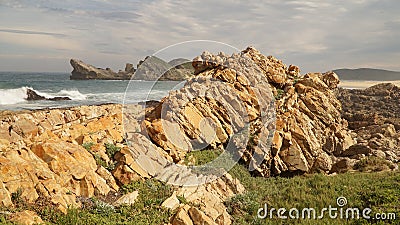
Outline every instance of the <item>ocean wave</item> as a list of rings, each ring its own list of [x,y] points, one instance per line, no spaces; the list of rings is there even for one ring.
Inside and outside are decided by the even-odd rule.
[[[81,93],[77,90],[62,90],[56,93],[48,93],[39,91],[34,89],[30,87],[20,87],[22,88],[8,89],[0,89],[0,105],[8,105],[21,103],[26,101],[27,95],[27,90],[30,89],[36,92],[37,94],[46,98],[63,97],[68,97],[72,100],[85,100],[87,96]]]
[[[0,99],[0,103],[1,105],[16,104],[25,101],[27,96],[27,91],[28,87],[20,87],[22,88],[10,89],[0,89],[0,94],[1,98]]]

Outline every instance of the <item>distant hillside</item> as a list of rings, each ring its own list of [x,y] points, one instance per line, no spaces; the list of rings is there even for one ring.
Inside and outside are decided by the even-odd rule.
[[[341,80],[361,80],[380,81],[385,81],[400,80],[400,72],[391,71],[379,69],[361,68],[357,69],[338,69],[333,71],[339,76]]]

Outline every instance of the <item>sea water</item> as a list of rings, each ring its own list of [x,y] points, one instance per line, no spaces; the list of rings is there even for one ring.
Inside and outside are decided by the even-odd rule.
[[[163,97],[168,95],[169,91],[183,87],[183,82],[175,81],[160,81],[156,82],[152,81],[128,80],[69,80],[70,73],[49,73],[27,72],[0,72],[0,110],[42,109],[43,108],[57,108],[73,106],[109,103],[126,103],[131,104],[151,100],[159,100]],[[28,88],[32,89],[38,94],[48,98],[55,97],[68,97],[72,100],[54,101],[43,100],[31,101],[26,100],[26,93]]]

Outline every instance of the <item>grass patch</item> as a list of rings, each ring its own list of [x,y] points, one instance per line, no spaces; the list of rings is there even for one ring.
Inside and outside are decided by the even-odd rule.
[[[71,224],[78,225],[92,225],[103,224],[107,225],[122,224],[140,225],[157,224],[167,224],[170,217],[174,214],[171,210],[161,207],[161,203],[166,199],[172,195],[172,187],[156,180],[151,180],[133,182],[120,188],[125,193],[138,190],[139,194],[138,198],[133,206],[127,206],[115,207],[95,197],[89,198],[84,198],[82,209],[70,208],[66,214],[61,213],[52,205],[46,201],[37,202],[33,204],[27,204],[13,209],[7,210],[12,212],[25,210],[26,209],[36,211],[41,218],[49,224],[63,224],[67,225]],[[9,216],[0,214],[0,224],[12,224],[7,220]]]
[[[193,166],[197,166],[206,164],[212,161],[218,157],[222,152],[222,150],[220,149],[206,149],[204,150],[194,151],[187,153],[184,160],[185,164],[192,163]]]
[[[285,222],[285,224],[369,224],[376,221],[370,221],[362,219],[356,220],[351,220],[329,219],[327,213],[324,219],[316,220],[298,220],[294,219],[286,220],[277,219],[275,213],[275,218],[271,219],[257,219],[257,210],[266,203],[268,207],[289,209],[294,208],[301,209],[310,207],[315,208],[318,216],[323,208],[331,206],[337,208],[336,199],[341,196],[345,196],[348,202],[344,209],[356,207],[362,209],[368,207],[372,209],[371,215],[378,212],[396,213],[396,217],[400,217],[400,172],[370,173],[347,173],[334,176],[328,176],[321,174],[315,174],[288,178],[276,177],[270,178],[252,177],[248,171],[241,165],[236,165],[230,172],[232,176],[238,178],[246,188],[247,192],[241,195],[238,195],[230,199],[225,202],[229,212],[234,217],[234,224],[275,224]],[[391,221],[394,225],[400,218],[395,221]]]
[[[362,172],[374,172],[383,171],[391,169],[395,169],[394,168],[395,165],[391,163],[384,159],[373,156],[369,156],[364,158],[359,161],[354,165],[354,169],[358,170]]]

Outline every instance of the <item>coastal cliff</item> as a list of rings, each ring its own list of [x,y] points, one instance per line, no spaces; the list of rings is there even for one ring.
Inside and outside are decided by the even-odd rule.
[[[209,151],[217,151],[232,145],[231,153],[238,158],[238,162],[251,170],[251,174],[258,177],[287,176],[318,172],[326,174],[334,174],[359,169],[366,157],[373,156],[385,161],[386,167],[381,170],[396,170],[400,155],[398,147],[399,134],[397,124],[393,125],[390,120],[376,124],[360,124],[355,121],[357,117],[346,102],[349,98],[357,104],[366,97],[353,97],[359,93],[342,91],[337,99],[339,78],[334,72],[301,74],[299,67],[285,64],[272,56],[265,56],[251,46],[238,54],[228,55],[221,53],[217,55],[205,52],[191,62],[194,69],[193,75],[181,89],[173,91],[159,102],[151,102],[135,105],[125,105],[111,104],[95,106],[82,106],[63,109],[46,109],[34,111],[0,112],[0,207],[16,207],[15,196],[31,204],[45,201],[65,213],[70,207],[85,208],[89,204],[96,205],[101,200],[102,207],[113,209],[124,204],[132,204],[144,194],[136,189],[126,191],[131,183],[151,180],[156,178],[172,185],[169,195],[157,202],[157,210],[165,208],[173,212],[170,218],[170,224],[231,224],[232,220],[224,201],[246,191],[240,181],[224,171],[218,176],[205,183],[210,176],[192,173],[191,167],[173,167],[187,163],[190,153],[200,147]],[[368,89],[362,95],[373,94],[388,101],[397,93],[395,87],[388,85]],[[156,192],[155,184],[144,186]],[[363,128],[372,125],[366,136]],[[88,72],[97,68],[87,67]]]

